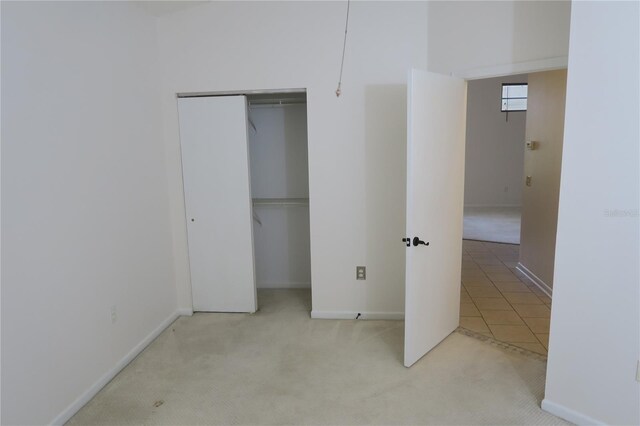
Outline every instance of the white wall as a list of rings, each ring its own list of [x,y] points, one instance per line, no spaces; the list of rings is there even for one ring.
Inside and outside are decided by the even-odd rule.
[[[250,157],[251,189],[253,198],[309,198],[308,173],[308,157],[306,103],[280,106],[255,106],[250,108],[250,117],[257,130],[250,129]],[[311,287],[309,221],[309,206],[300,204],[257,204],[253,208],[261,223],[254,220],[254,244],[256,283],[258,288],[278,288]]]
[[[126,3],[70,2],[16,3],[2,2],[2,319],[2,424],[42,424],[65,420],[65,410],[176,310],[166,179],[160,121],[159,88],[154,21],[139,8]],[[117,305],[117,323],[111,324],[111,305]]]
[[[510,112],[506,121],[505,112],[501,112],[501,95],[503,83],[527,83],[527,75],[511,76],[469,81],[467,88],[467,111],[465,179],[465,191],[464,200],[465,206],[521,206],[522,200],[523,172],[526,112]]]
[[[179,141],[175,94],[180,92],[307,88],[313,310],[325,312],[355,311],[403,312],[404,248],[401,242],[405,227],[406,78],[410,67],[426,68],[426,3],[398,2],[356,2],[351,4],[350,26],[341,98],[335,96],[340,64],[346,2],[212,2],[161,18],[159,22],[161,60],[165,67],[163,91],[164,114],[174,229],[176,265],[180,307],[191,307],[179,150]],[[355,265],[368,266],[367,281],[355,281]]]
[[[635,381],[636,365],[640,356],[640,300],[639,247],[640,227],[638,213],[640,207],[639,132],[639,7],[638,2],[575,2],[572,11],[565,129],[556,252],[556,261],[545,400],[543,408],[578,423],[640,424],[640,383]]]
[[[542,70],[549,66],[565,65],[568,48],[570,1],[430,1],[428,15],[428,54],[429,70],[444,73],[453,73],[464,76],[480,74],[486,77]],[[532,63],[541,69],[530,69]],[[528,64],[523,67],[518,64]]]
[[[406,125],[406,79],[409,68],[427,68],[427,51],[430,69],[447,72],[456,67],[471,68],[566,55],[569,3],[513,2],[497,5],[493,2],[464,3],[450,11],[447,5],[422,2],[352,2],[342,96],[335,98],[346,9],[344,2],[212,2],[161,17],[159,21],[160,54],[164,69],[163,92],[164,121],[169,175],[179,306],[187,308],[191,305],[175,94],[183,92],[223,91],[263,89],[308,88],[308,115],[311,241],[313,296],[313,310],[320,312],[403,312],[404,246],[397,243],[404,233]],[[475,22],[494,23],[495,7],[502,11],[498,18],[519,24],[517,35],[503,25],[477,27]],[[489,43],[507,38],[513,43],[495,44],[478,56],[474,53],[475,43]],[[355,265],[368,266],[367,281],[355,281]],[[442,50],[452,49],[465,63],[452,63]],[[437,15],[434,23],[427,12],[433,9]],[[441,19],[450,21],[451,27],[437,23]]]

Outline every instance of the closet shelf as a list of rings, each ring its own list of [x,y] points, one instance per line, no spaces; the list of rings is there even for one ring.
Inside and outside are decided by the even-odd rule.
[[[253,198],[253,205],[256,206],[309,206],[309,198]]]

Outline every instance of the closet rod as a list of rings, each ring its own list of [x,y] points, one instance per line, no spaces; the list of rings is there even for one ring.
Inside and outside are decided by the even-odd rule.
[[[268,205],[277,206],[309,206],[309,198],[253,198],[253,206],[264,206]]]
[[[270,107],[278,106],[297,105],[302,105],[306,104],[306,99],[297,99],[269,99],[249,100],[249,107],[261,106]]]

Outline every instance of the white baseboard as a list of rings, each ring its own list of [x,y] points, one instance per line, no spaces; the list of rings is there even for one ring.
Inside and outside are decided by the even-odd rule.
[[[192,308],[186,308],[184,309],[178,309],[176,313],[177,313],[178,316],[192,316],[193,314],[194,313]]]
[[[99,379],[91,386],[71,404],[57,416],[54,419],[50,424],[57,425],[63,425],[87,403],[106,385],[156,338],[181,315],[180,311],[176,311],[170,315],[156,328],[149,334],[128,353],[112,368]]]
[[[357,319],[372,320],[404,320],[404,312],[373,312],[341,311],[320,311],[312,310],[311,314],[311,318],[318,319]]]
[[[544,292],[547,296],[552,297],[552,288],[549,286],[532,272],[527,268],[519,262],[518,263],[515,268],[522,273],[529,281],[535,285],[540,288],[540,290]]]
[[[311,282],[288,282],[284,283],[282,282],[258,282],[256,285],[257,289],[280,289],[297,288],[295,289],[302,288],[311,288]]]
[[[555,403],[544,398],[541,404],[541,408],[545,411],[570,422],[577,425],[605,425],[605,423],[563,406]]]

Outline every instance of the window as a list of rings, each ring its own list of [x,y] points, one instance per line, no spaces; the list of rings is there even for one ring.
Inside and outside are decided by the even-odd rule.
[[[501,110],[502,112],[511,111],[527,111],[527,105],[528,85],[525,83],[517,83],[515,84],[502,84],[502,93]]]

